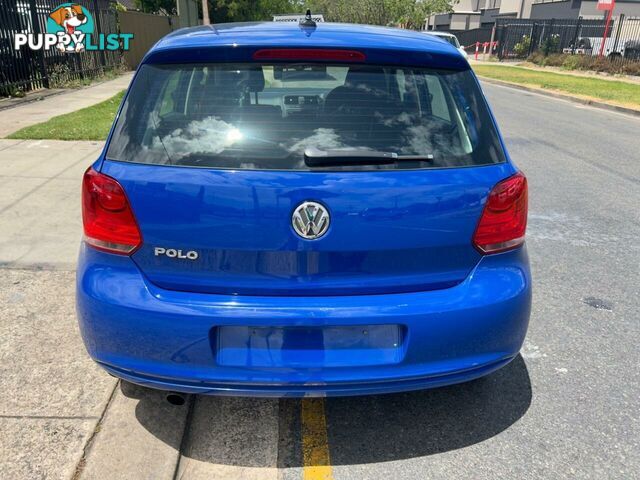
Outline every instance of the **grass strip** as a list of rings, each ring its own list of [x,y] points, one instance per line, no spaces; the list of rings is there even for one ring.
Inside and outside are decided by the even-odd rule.
[[[474,70],[478,76],[490,78],[512,83],[545,89],[577,96],[584,98],[599,100],[604,102],[636,108],[640,108],[640,84],[568,75],[549,72],[541,72],[523,68],[488,65],[474,65]]]
[[[111,98],[98,104],[69,113],[54,117],[45,122],[26,127],[11,134],[6,138],[15,139],[37,139],[60,140],[105,140],[108,134],[122,99],[125,92],[122,91]]]

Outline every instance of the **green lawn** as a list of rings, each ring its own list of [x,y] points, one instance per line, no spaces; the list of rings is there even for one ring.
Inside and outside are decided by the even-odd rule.
[[[7,137],[13,139],[44,139],[67,140],[105,140],[107,136],[125,92],[123,91],[113,97],[101,103],[67,114],[54,117],[45,122],[23,128]]]
[[[552,90],[565,93],[632,107],[640,107],[640,84],[576,76],[547,72],[541,72],[523,68],[489,65],[476,65],[473,67],[477,75],[513,83]]]

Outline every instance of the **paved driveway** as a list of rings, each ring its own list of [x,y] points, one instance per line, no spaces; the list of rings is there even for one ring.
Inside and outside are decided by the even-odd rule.
[[[73,312],[74,261],[80,236],[79,191],[81,174],[99,152],[99,143],[23,142],[0,140],[0,379],[0,470],[5,478],[25,479],[50,478],[205,478],[308,479],[453,478],[484,479],[507,478],[633,478],[640,469],[639,379],[640,239],[640,120],[506,88],[485,86],[513,156],[530,180],[531,199],[528,241],[535,283],[532,323],[522,354],[512,364],[483,380],[437,390],[394,395],[325,400],[276,400],[191,397],[185,406],[170,406],[159,393],[119,384],[92,364],[81,345]]]

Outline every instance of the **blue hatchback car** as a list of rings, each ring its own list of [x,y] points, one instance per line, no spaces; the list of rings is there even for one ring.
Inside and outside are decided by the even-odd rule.
[[[504,366],[518,354],[526,334],[531,304],[531,282],[524,240],[527,217],[527,181],[510,160],[484,96],[466,59],[449,43],[417,32],[357,25],[257,23],[208,26],[175,31],[156,44],[139,66],[101,156],[84,175],[82,196],[84,235],[77,273],[77,310],[82,335],[90,356],[112,375],[145,386],[178,392],[264,396],[317,396],[386,393],[441,386],[478,378]]]

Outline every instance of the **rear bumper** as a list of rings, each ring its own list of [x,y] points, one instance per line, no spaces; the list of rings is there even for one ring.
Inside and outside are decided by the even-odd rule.
[[[322,297],[262,297],[197,294],[163,290],[149,283],[130,258],[101,253],[82,246],[77,275],[77,307],[80,329],[89,355],[113,375],[148,387],[191,393],[265,396],[310,396],[376,394],[435,387],[467,381],[487,374],[503,366],[516,356],[526,335],[531,303],[531,284],[526,249],[484,257],[465,281],[455,287],[433,291],[395,294]],[[397,326],[401,334],[392,344],[384,345],[385,338],[344,341],[322,337],[318,343],[284,347],[285,343],[269,342],[270,333],[310,328],[315,333],[344,328],[345,333],[361,326],[363,333],[389,331],[376,326]],[[226,351],[219,332],[237,332],[248,326],[267,333],[261,350],[253,350],[254,338],[248,339],[243,350],[242,339]],[[332,345],[330,350],[322,351],[323,342]]]

